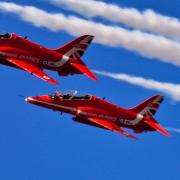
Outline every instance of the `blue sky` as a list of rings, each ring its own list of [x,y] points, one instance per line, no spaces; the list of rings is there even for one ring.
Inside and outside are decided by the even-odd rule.
[[[91,81],[84,76],[60,77],[54,72],[47,72],[62,84],[58,86],[54,86],[44,82],[35,77],[31,76],[25,72],[3,66],[0,66],[1,76],[0,82],[1,86],[1,92],[0,97],[1,101],[0,135],[0,179],[7,180],[47,180],[51,179],[58,180],[84,179],[88,180],[105,179],[103,180],[115,179],[168,180],[178,180],[180,177],[179,171],[180,167],[180,136],[178,133],[170,132],[174,138],[167,138],[156,132],[137,135],[139,140],[135,141],[114,133],[75,123],[71,120],[71,116],[63,114],[62,116],[58,113],[28,104],[24,102],[24,97],[51,93],[57,90],[67,90],[76,89],[83,92],[87,92],[102,97],[121,106],[129,108],[137,104],[152,95],[159,94],[157,91],[149,90],[123,82],[100,76],[98,82]],[[154,79],[164,82],[179,83],[180,68],[176,66],[140,56],[139,54],[120,48],[110,47],[93,43],[83,57],[84,60],[92,70],[94,69],[117,73],[125,73]],[[50,48],[55,48],[75,38],[64,31],[52,32],[44,28],[39,28],[35,27],[29,23],[21,21],[17,16],[10,14],[5,14],[0,11],[0,21],[1,19],[0,31],[3,32],[7,31],[16,33],[20,35],[28,35],[29,39]],[[141,1],[114,0],[113,2],[121,6],[130,7],[134,7],[140,10],[151,9],[162,14],[174,17],[180,18],[179,5],[179,1],[177,0],[171,3],[167,0],[162,2],[153,0],[145,1]],[[179,114],[180,102],[174,102],[168,95],[156,115],[157,120],[166,127],[180,128],[180,123]],[[56,7],[43,1],[30,1],[14,0],[13,3],[28,5],[32,5],[50,12],[58,12],[66,14],[76,14]],[[96,20],[108,24],[112,23],[98,18]],[[112,1],[106,0],[107,3]]]

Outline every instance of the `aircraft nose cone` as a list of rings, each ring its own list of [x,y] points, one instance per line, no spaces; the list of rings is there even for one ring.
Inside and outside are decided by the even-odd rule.
[[[33,97],[29,97],[25,99],[26,102],[33,103],[35,102],[35,99]]]

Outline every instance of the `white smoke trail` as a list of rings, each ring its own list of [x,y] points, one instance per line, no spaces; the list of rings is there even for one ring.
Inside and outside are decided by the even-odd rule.
[[[79,0],[81,1],[75,0],[50,0],[48,1],[52,3],[61,6],[59,7],[64,7],[64,6],[72,10],[85,16],[94,17],[99,16],[97,17],[102,17],[111,21],[115,22],[119,22],[123,23],[128,26],[131,27],[143,30],[148,30],[148,31],[172,37],[180,37],[180,20],[176,18],[172,17],[165,16],[157,13],[152,10],[148,9],[143,12],[141,12],[134,8],[123,8],[117,5],[113,4],[109,4],[102,1],[90,0]]]
[[[178,101],[180,101],[180,84],[176,84],[164,82],[160,82],[152,79],[146,79],[142,77],[130,76],[132,75],[124,74],[119,74],[106,72],[102,71],[94,70],[95,73],[107,77],[122,81],[138,86],[142,87],[143,88],[154,90],[164,93],[170,96],[173,100]]]
[[[180,133],[180,128],[178,128],[166,127],[167,130],[172,132],[179,133]]]
[[[118,47],[122,47],[136,52],[147,57],[156,58],[160,59],[161,61],[168,62],[180,66],[180,44],[176,42],[172,41],[160,36],[156,36],[141,32],[137,31],[129,31],[122,28],[118,27],[107,26],[100,23],[96,23],[72,16],[65,16],[62,14],[57,14],[49,13],[43,10],[30,6],[26,6],[18,5],[14,3],[4,2],[0,2],[0,11],[8,13],[13,13],[19,16],[23,20],[31,23],[35,26],[40,27],[44,27],[50,30],[55,31],[63,30],[74,36],[85,34],[88,33],[95,36],[95,42],[104,45]]]

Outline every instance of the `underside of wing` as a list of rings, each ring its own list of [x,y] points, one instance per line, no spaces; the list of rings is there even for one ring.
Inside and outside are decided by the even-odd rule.
[[[43,80],[53,84],[59,84],[59,83],[50,77],[45,73],[44,73],[42,69],[36,65],[30,62],[26,62],[21,60],[15,59],[5,59],[9,62],[24,70],[33,75]]]
[[[98,124],[99,125],[107,129],[123,135],[130,138],[137,140],[138,139],[134,136],[125,131],[117,126],[117,125],[112,122],[107,121],[99,118],[88,118],[88,120]]]

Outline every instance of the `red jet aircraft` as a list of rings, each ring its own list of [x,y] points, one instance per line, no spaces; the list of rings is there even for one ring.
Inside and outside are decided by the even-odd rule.
[[[55,49],[49,49],[42,46],[34,43],[30,41],[25,37],[18,36],[15,34],[6,33],[6,34],[0,36],[0,64],[6,65],[24,70],[35,76],[39,77],[41,79],[53,84],[58,84],[58,82],[53,79],[43,72],[43,69],[49,69],[47,70],[57,71],[60,76],[64,76],[76,74],[83,74],[87,75],[90,79],[96,80],[96,78],[81,59],[81,57],[84,53],[93,39],[93,36],[87,35],[81,36],[74,40],[59,48]]]
[[[25,100],[30,103],[50,109],[57,111],[68,113],[74,115],[73,120],[77,122],[93,126],[102,128],[116,132],[133,139],[137,139],[136,137],[123,130],[123,128],[128,128],[134,130],[135,133],[140,133],[150,131],[158,131],[166,136],[171,136],[166,130],[161,127],[159,123],[155,120],[153,116],[156,112],[164,98],[163,96],[157,95],[150,98],[138,105],[130,109],[125,109],[95,96],[91,95],[77,95],[77,91],[70,93],[63,93],[57,92],[52,95],[47,95],[31,97],[26,98]]]

